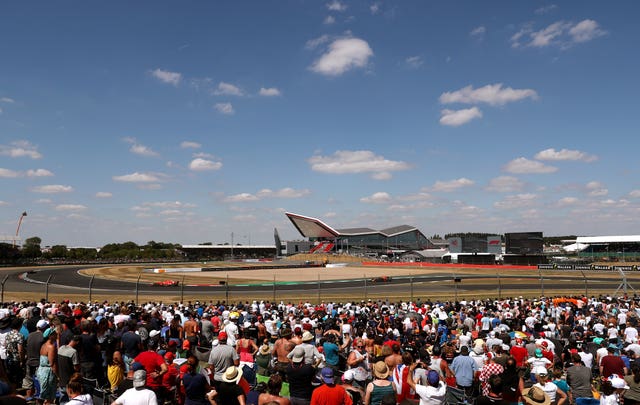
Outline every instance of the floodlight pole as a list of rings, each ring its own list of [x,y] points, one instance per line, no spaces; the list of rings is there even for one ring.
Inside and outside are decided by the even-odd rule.
[[[13,247],[17,246],[16,245],[16,242],[19,236],[19,232],[23,219],[23,218],[27,216],[27,212],[25,210],[21,215],[19,219],[16,231],[16,234],[13,243]]]

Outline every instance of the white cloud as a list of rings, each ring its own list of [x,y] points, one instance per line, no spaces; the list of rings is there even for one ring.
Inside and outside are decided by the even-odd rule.
[[[307,49],[314,49],[330,40],[330,37],[325,34],[321,36],[320,37],[309,40],[306,42],[305,47]]]
[[[180,201],[161,201],[159,202],[146,202],[142,204],[145,210],[148,210],[148,207],[153,207],[167,209],[174,208],[172,209],[181,208],[193,208],[197,206],[192,203],[184,203]]]
[[[424,62],[421,56],[412,56],[405,59],[405,63],[409,68],[416,69],[423,65],[425,63]]]
[[[308,195],[312,192],[307,189],[302,189],[298,190],[288,187],[286,187],[279,190],[274,191],[269,189],[264,189],[259,191],[256,195],[260,198],[300,198]]]
[[[177,87],[182,79],[182,73],[167,71],[158,68],[150,72],[152,76],[164,83],[171,84]]]
[[[327,25],[331,25],[335,23],[336,21],[335,17],[329,15],[323,20],[323,24]]]
[[[259,197],[256,196],[248,193],[240,193],[238,194],[229,196],[224,199],[225,202],[247,202],[258,201]]]
[[[15,100],[11,98],[7,97],[2,97],[1,99],[0,97],[0,102],[12,104],[15,103]]]
[[[606,31],[601,29],[596,21],[589,19],[587,19],[580,22],[574,26],[569,29],[569,34],[572,38],[574,42],[579,43],[587,42],[593,39],[606,35],[607,33]]]
[[[526,194],[521,194],[506,196],[502,201],[498,201],[494,203],[494,207],[498,209],[517,209],[532,206],[535,202],[538,196],[535,194],[528,193]]]
[[[148,147],[144,145],[139,144],[135,144],[130,147],[129,151],[140,156],[153,157],[159,156],[159,154]]]
[[[331,156],[312,156],[308,161],[313,171],[331,174],[370,173],[374,175],[383,173],[387,174],[395,171],[408,170],[410,166],[406,163],[401,161],[394,161],[386,159],[382,156],[375,155],[372,151],[337,151]]]
[[[360,199],[360,202],[364,203],[381,204],[389,203],[393,200],[390,194],[386,192],[376,192],[370,196],[364,197]]]
[[[539,8],[534,11],[536,13],[534,14],[541,15],[546,14],[556,9],[557,9],[557,5],[553,4],[549,4],[551,5],[544,6]]]
[[[600,197],[608,195],[608,190],[605,186],[605,185],[600,182],[596,181],[592,181],[586,184],[586,188],[588,192],[588,195],[592,197]]]
[[[201,148],[201,144],[196,142],[190,141],[183,141],[182,143],[181,141],[180,147],[184,149],[197,149]]]
[[[200,158],[195,158],[197,159],[192,160],[189,165],[189,169],[195,171],[204,171],[219,170],[222,166],[222,162],[216,162]]]
[[[390,180],[392,178],[392,174],[388,172],[378,172],[371,175],[371,177],[372,179],[382,181],[386,180]]]
[[[486,32],[486,28],[483,26],[478,26],[471,31],[469,35],[475,37],[483,37]]]
[[[465,178],[461,178],[448,181],[436,181],[436,182],[431,189],[432,191],[441,192],[451,192],[459,189],[465,187],[471,186],[475,184],[472,180]]]
[[[9,146],[5,145],[0,145],[0,155],[8,156],[12,158],[27,157],[34,159],[39,159],[43,156],[37,151],[37,147],[28,141],[22,140],[11,142]]]
[[[6,206],[11,205],[8,202],[0,200],[0,206]]]
[[[328,76],[338,76],[354,68],[362,68],[366,66],[373,55],[373,51],[367,42],[358,38],[342,38],[334,41],[329,45],[329,49],[318,59],[310,66],[310,70],[316,73]]]
[[[134,172],[134,173],[118,176],[114,176],[111,178],[115,181],[121,182],[142,183],[151,183],[160,181],[160,179],[157,175],[148,173],[144,173]]]
[[[214,92],[215,95],[224,95],[239,96],[243,96],[244,92],[238,87],[232,84],[224,82],[220,82],[217,88]]]
[[[79,211],[83,211],[87,209],[87,207],[83,205],[77,204],[60,204],[55,207],[55,210],[60,211],[71,211],[75,212]]]
[[[558,168],[552,166],[548,166],[540,162],[527,159],[528,158],[521,157],[511,161],[504,166],[504,170],[507,172],[517,174],[545,174],[557,172]]]
[[[255,215],[250,214],[246,214],[244,215],[237,215],[233,217],[233,220],[239,222],[254,222],[256,219]]]
[[[214,108],[220,113],[226,115],[232,115],[236,112],[235,111],[231,103],[227,102],[225,103],[215,103]]]
[[[35,201],[35,203],[40,204],[51,204],[53,201],[50,199],[46,198],[42,198]]]
[[[36,170],[29,169],[31,170],[27,170],[26,175],[28,177],[47,177],[54,176],[54,175],[51,171],[44,169],[34,169]]]
[[[572,206],[576,205],[579,201],[579,199],[574,197],[564,197],[559,200],[558,199],[557,205],[561,207]]]
[[[111,192],[97,192],[95,195],[96,198],[111,198],[113,196]]]
[[[16,178],[21,176],[21,173],[17,171],[12,170],[3,168],[0,168],[0,178]]]
[[[159,212],[160,215],[167,216],[171,216],[180,215],[183,213],[179,210],[171,209],[167,210],[164,210]]]
[[[39,193],[51,194],[60,193],[64,193],[73,191],[73,187],[64,185],[45,185],[41,186],[37,186],[30,189],[34,192]]]
[[[371,14],[377,14],[380,12],[380,8],[381,4],[378,2],[376,2],[369,7]]]
[[[546,27],[536,31],[530,24],[526,25],[511,37],[512,48],[518,48],[522,46],[543,48],[544,47],[555,46],[562,49],[566,49],[576,44],[584,43],[608,34],[608,31],[602,29],[596,21],[590,19],[586,19],[577,23],[558,21],[551,24]]]
[[[270,88],[267,88],[261,87],[259,93],[260,96],[270,97],[279,96],[281,95],[281,91],[278,89],[274,87]]]
[[[346,11],[347,7],[347,5],[337,0],[335,0],[330,3],[326,4],[327,9],[331,11],[337,11],[339,12]]]
[[[211,154],[204,152],[199,152],[197,153],[193,153],[193,158],[199,158],[210,159],[214,159],[214,156]]]
[[[562,149],[557,151],[553,147],[539,152],[533,157],[538,160],[559,161],[577,161],[592,162],[598,159],[597,156],[588,154],[584,152],[577,150]]]
[[[518,101],[526,98],[537,99],[538,96],[535,90],[529,89],[514,89],[510,87],[504,88],[502,83],[496,83],[475,89],[470,85],[453,92],[446,92],[442,94],[439,99],[440,103],[445,104],[457,103],[472,104],[486,103],[493,106],[500,105],[504,105],[508,103]]]
[[[632,190],[629,194],[630,197],[636,198],[640,198],[640,190]]]
[[[447,109],[441,110],[441,117],[439,121],[441,125],[452,126],[460,126],[465,124],[469,122],[474,119],[482,117],[482,112],[475,106],[468,109],[454,110]]]
[[[500,176],[495,178],[491,179],[488,185],[485,189],[488,191],[505,193],[508,192],[515,192],[520,191],[524,188],[524,183],[515,177],[509,176]]]
[[[151,191],[158,190],[162,189],[162,185],[155,183],[141,183],[137,185],[137,188],[143,190],[147,190]]]

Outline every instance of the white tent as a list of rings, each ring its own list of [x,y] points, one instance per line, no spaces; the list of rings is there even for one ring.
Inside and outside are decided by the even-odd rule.
[[[563,250],[568,253],[574,253],[583,251],[589,247],[590,245],[582,243],[576,243],[568,245],[562,247]]]

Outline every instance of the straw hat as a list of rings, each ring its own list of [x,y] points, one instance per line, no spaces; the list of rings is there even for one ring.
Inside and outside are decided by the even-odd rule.
[[[262,355],[268,355],[270,353],[270,349],[269,345],[265,345],[267,344],[260,346],[259,353]]]
[[[314,340],[314,336],[308,331],[305,331],[302,335],[302,341],[305,342],[311,341]]]
[[[222,381],[236,384],[239,382],[242,377],[242,373],[238,367],[234,366],[229,366],[226,370],[222,377]]]
[[[522,390],[522,396],[524,400],[527,405],[550,405],[550,398],[540,387],[535,386]]]
[[[384,361],[379,361],[374,364],[373,371],[374,377],[380,379],[386,379],[389,375],[389,371],[388,367]]]

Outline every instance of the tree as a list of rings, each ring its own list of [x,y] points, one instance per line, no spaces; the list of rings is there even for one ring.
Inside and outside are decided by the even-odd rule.
[[[27,258],[37,258],[42,256],[41,248],[40,246],[42,239],[36,236],[32,237],[26,239],[22,248],[22,255]]]
[[[66,258],[68,255],[68,250],[66,246],[64,245],[55,245],[51,247],[51,248],[49,256],[53,258]]]

